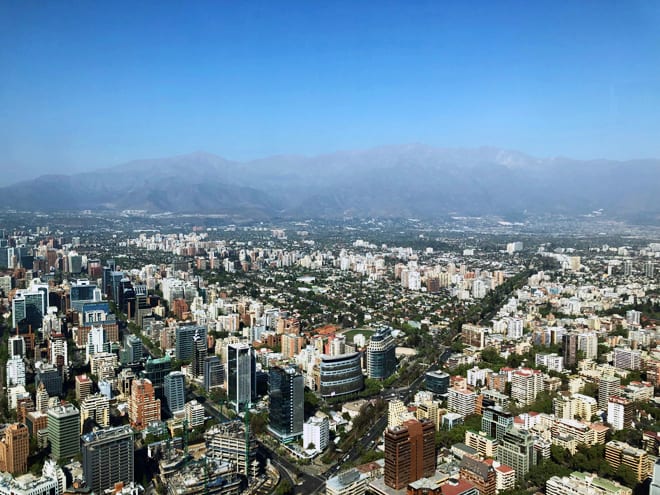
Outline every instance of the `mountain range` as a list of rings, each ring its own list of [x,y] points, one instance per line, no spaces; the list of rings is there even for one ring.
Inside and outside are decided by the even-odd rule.
[[[419,144],[410,144],[340,152],[315,156],[282,155],[249,161],[233,161],[204,152],[157,159],[139,160],[108,168],[70,175],[46,175],[0,188],[0,207],[24,210],[144,210],[152,212],[224,214],[234,218],[257,220],[271,218],[409,217],[430,218],[446,215],[494,215],[516,219],[528,214],[586,214],[598,209],[615,218],[642,218],[655,224],[660,223],[660,202],[657,196],[660,183],[660,159],[622,161],[600,160],[583,161],[566,158],[536,158],[520,152],[488,147],[469,149],[437,148]]]

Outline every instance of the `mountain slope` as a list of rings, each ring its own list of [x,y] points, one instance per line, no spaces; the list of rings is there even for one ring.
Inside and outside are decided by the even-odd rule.
[[[656,190],[660,180],[660,160],[640,160],[621,162],[602,160],[580,161],[563,158],[539,159],[518,152],[486,147],[473,149],[447,149],[411,144],[328,154],[311,157],[288,155],[237,163],[203,152],[166,158],[135,161],[102,170],[69,176],[49,175],[0,189],[0,207],[46,210],[114,209],[139,209],[151,212],[216,213],[255,219],[274,217],[340,217],[344,215],[400,217],[405,216],[434,217],[450,213],[454,214],[519,216],[522,212],[580,214],[602,208],[609,214],[621,217],[639,215],[653,219],[659,219],[660,207]]]

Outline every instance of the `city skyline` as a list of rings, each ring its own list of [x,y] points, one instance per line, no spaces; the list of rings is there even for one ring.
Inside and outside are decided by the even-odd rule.
[[[435,2],[313,5],[293,2],[286,10],[265,2],[236,7],[203,2],[192,5],[156,4],[98,6],[27,2],[0,6],[1,65],[6,76],[0,84],[0,104],[5,110],[0,127],[0,157],[7,183],[45,173],[76,173],[142,158],[175,155],[202,149],[237,161],[290,153],[310,155],[408,142],[422,142],[441,147],[476,147],[487,145],[519,150],[537,156],[625,159],[659,157],[658,125],[653,113],[660,98],[660,70],[652,63],[660,45],[660,10],[650,2],[592,4],[518,3],[439,4]]]

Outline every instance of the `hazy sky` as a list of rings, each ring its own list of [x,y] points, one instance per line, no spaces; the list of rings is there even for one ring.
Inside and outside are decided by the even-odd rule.
[[[386,144],[417,142],[446,147],[491,145],[520,150],[537,156],[605,157],[609,158],[660,157],[660,3],[656,1],[464,1],[394,2],[380,1],[149,2],[143,1],[117,2],[7,0],[0,2],[0,167],[3,183],[42,172],[63,173],[110,165],[138,158],[155,157],[204,150],[237,160],[281,153],[311,154]]]

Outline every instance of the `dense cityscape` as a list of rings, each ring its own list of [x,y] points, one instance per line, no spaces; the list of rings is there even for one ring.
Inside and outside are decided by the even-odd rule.
[[[655,353],[660,316],[659,237],[655,228],[623,226],[597,217],[561,218],[561,237],[545,218],[514,224],[487,217],[451,218],[441,221],[360,219],[287,221],[232,224],[214,217],[166,217],[128,210],[119,216],[88,211],[77,214],[35,214],[12,211],[3,213],[0,246],[2,418],[0,493],[8,495],[118,494],[313,494],[502,495],[544,494],[623,495],[660,491],[660,405],[655,399],[660,383],[660,354]]]

